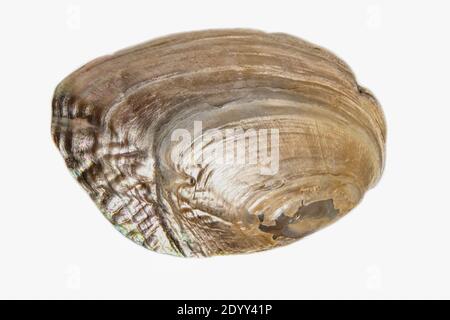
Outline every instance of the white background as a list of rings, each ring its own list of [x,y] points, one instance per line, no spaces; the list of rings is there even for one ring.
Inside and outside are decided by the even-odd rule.
[[[0,259],[0,298],[133,298],[166,299],[205,298],[218,299],[385,298],[450,298],[450,206],[449,99],[450,9],[448,1],[242,1],[102,1],[2,1],[0,5],[1,156]],[[382,104],[388,124],[387,164],[381,181],[349,215],[330,227],[289,246],[262,253],[202,259],[181,259],[154,253],[134,244],[115,231],[71,176],[50,137],[51,100],[54,88],[66,75],[93,58],[169,33],[199,29],[245,27],[293,34],[332,50],[352,67],[360,83],[373,91]]]

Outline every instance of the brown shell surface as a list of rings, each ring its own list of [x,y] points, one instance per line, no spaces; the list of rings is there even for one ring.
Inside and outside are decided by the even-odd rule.
[[[108,220],[127,237],[153,251],[187,257],[196,257],[260,251],[291,243],[337,220],[356,206],[368,189],[374,186],[382,174],[385,156],[385,122],[380,106],[372,94],[358,85],[350,68],[332,53],[318,46],[286,34],[272,34],[251,30],[210,30],[171,35],[141,44],[95,60],[85,65],[64,79],[55,90],[52,109],[52,136],[68,167]],[[193,131],[195,121],[202,124],[201,137],[209,129],[241,129],[245,132],[267,132],[276,128],[279,137],[269,145],[277,148],[278,155],[275,174],[262,173],[260,162],[247,164],[223,163],[214,160],[192,161],[196,148],[185,148],[174,157],[176,145],[172,138],[177,129]],[[249,141],[239,130],[233,130],[236,140]],[[260,148],[245,147],[248,152],[262,153]],[[216,142],[196,146],[204,151]]]

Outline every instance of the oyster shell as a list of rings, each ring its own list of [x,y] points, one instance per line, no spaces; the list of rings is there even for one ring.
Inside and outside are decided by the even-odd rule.
[[[208,256],[259,251],[291,243],[337,220],[357,205],[367,190],[376,184],[382,173],[385,156],[385,121],[379,105],[371,93],[357,84],[352,72],[346,64],[327,50],[287,34],[272,34],[251,30],[211,30],[172,35],[132,47],[92,61],[70,75],[57,86],[53,101],[52,136],[69,169],[111,223],[130,239],[154,251],[182,256]],[[244,153],[231,154],[237,147],[228,148],[227,141],[242,143]],[[181,147],[180,140],[174,139],[174,133],[180,133],[176,138],[185,137],[188,132],[193,138]],[[210,132],[222,134],[221,139],[213,139]],[[218,155],[223,156],[230,161],[218,161]],[[263,159],[262,154],[276,156]],[[265,133],[268,141],[262,144]]]

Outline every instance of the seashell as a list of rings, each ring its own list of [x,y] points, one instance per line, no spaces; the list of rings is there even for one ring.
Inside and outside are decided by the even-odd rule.
[[[57,86],[53,99],[52,136],[69,169],[95,202],[107,219],[122,233],[137,243],[157,252],[189,257],[209,256],[260,251],[291,243],[337,220],[358,204],[366,191],[377,183],[383,171],[385,155],[385,121],[379,104],[371,93],[358,85],[352,72],[346,64],[329,51],[290,35],[249,30],[211,30],[171,35],[132,47],[90,62],[70,75]]]

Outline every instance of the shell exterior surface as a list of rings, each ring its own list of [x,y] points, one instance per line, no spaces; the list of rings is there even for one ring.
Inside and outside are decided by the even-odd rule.
[[[251,30],[211,30],[172,35],[145,43],[92,61],[70,75],[58,85],[53,99],[52,136],[72,173],[112,224],[130,239],[154,251],[181,256],[194,257],[259,251],[291,243],[337,220],[357,205],[367,190],[376,184],[382,174],[385,156],[385,122],[380,106],[371,93],[358,85],[352,72],[346,64],[329,51],[295,37],[284,34],[272,34]],[[256,154],[256,161],[217,161],[216,152],[223,151],[220,140],[209,137],[208,143],[201,143],[209,132],[227,132],[225,140],[243,143],[245,154],[233,154],[234,158],[248,159]],[[175,132],[192,133],[193,140],[181,148],[173,138]],[[257,161],[269,153],[276,156],[275,171],[267,174],[268,162]],[[262,133],[276,132],[265,145],[260,144]],[[200,122],[202,131],[195,130]],[[225,156],[231,149],[225,148]]]

